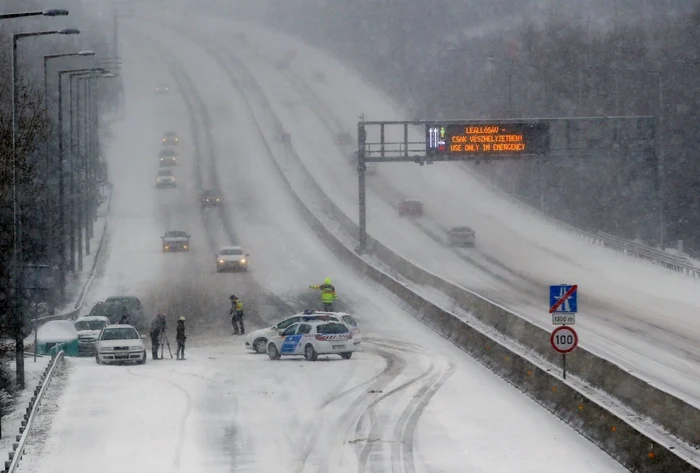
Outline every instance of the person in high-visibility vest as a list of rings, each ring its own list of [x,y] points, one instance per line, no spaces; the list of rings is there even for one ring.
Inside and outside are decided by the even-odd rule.
[[[245,333],[244,329],[243,316],[243,304],[241,300],[235,295],[231,295],[230,298],[232,306],[231,305],[230,313],[232,316],[231,322],[233,327],[233,335],[241,334]]]
[[[332,284],[330,278],[326,277],[323,284],[319,285],[310,285],[309,287],[312,289],[321,290],[321,298],[323,305],[323,310],[329,312],[333,312],[333,303],[337,296],[335,288]]]

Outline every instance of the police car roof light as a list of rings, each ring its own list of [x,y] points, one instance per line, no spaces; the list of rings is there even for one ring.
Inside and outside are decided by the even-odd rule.
[[[314,310],[312,309],[306,309],[304,312],[305,315],[309,315],[314,313]]]

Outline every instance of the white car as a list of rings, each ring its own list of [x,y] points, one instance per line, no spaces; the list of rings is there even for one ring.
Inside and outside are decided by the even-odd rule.
[[[353,338],[353,344],[358,345],[362,342],[362,336],[361,331],[357,322],[351,315],[346,313],[324,312],[318,312],[311,310],[307,310],[284,319],[273,326],[249,332],[246,336],[245,341],[246,348],[254,351],[260,354],[266,353],[268,340],[278,335],[280,330],[284,330],[295,323],[305,321],[333,321],[346,323],[350,327]]]
[[[105,316],[86,316],[78,318],[74,323],[74,326],[78,333],[79,351],[79,355],[84,355],[91,356],[96,353],[96,343],[103,328],[110,324],[109,318]]]
[[[244,271],[248,271],[248,260],[249,254],[245,253],[243,249],[239,246],[228,246],[220,249],[217,255],[215,255],[217,271],[220,272],[230,269],[236,270],[239,269]]]
[[[345,359],[350,359],[356,348],[351,330],[345,323],[331,320],[312,320],[294,323],[269,340],[267,347],[268,356],[272,360],[278,360],[283,356],[303,355],[308,361],[315,361],[319,355],[327,355],[331,354],[338,355]]]
[[[135,328],[130,325],[122,324],[120,325],[109,325],[103,328],[96,344],[96,362],[99,364],[122,363],[129,363],[146,364],[146,351],[143,340],[146,336],[141,336]]]

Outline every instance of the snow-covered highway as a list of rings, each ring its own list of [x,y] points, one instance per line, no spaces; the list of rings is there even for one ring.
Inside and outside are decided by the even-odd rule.
[[[216,62],[198,46],[170,29],[135,24],[124,35],[123,49],[127,115],[109,159],[115,188],[109,261],[93,299],[124,291],[143,297],[149,309],[187,318],[189,336],[186,362],[149,360],[145,366],[97,366],[92,359],[70,359],[67,383],[55,400],[57,412],[45,414],[19,468],[23,472],[115,472],[192,471],[401,472],[558,472],[565,463],[568,472],[624,472],[621,466],[550,413],[416,321],[397,304],[335,258],[300,217],[257,134],[244,101]],[[344,307],[356,314],[364,330],[363,350],[347,361],[332,358],[314,363],[296,358],[279,362],[245,352],[240,338],[232,337],[226,311],[230,292],[241,296],[249,308],[248,329],[259,327],[288,313],[317,303],[317,296],[307,286],[331,275]],[[181,135],[177,190],[153,189],[161,133],[176,129]],[[251,254],[248,274],[216,274],[213,255],[219,245],[240,244]],[[191,253],[162,254],[159,237],[166,229],[184,229],[193,235]],[[222,211],[200,211],[198,193],[218,181],[227,203]],[[159,82],[169,82],[175,91],[166,97],[152,93]]]
[[[547,311],[547,285],[565,282],[579,284],[581,297],[577,327],[581,336],[581,346],[694,405],[700,405],[700,348],[700,324],[694,315],[700,308],[697,281],[592,245],[552,228],[500,198],[457,164],[437,164],[432,166],[396,165],[379,166],[377,175],[368,179],[368,225],[372,236],[422,267],[500,303],[543,328],[551,328]],[[357,188],[355,170],[348,163],[347,149],[339,149],[332,134],[341,131],[353,131],[361,112],[369,119],[402,119],[402,112],[382,95],[330,57],[295,39],[240,23],[233,30],[229,21],[194,15],[179,27],[183,32],[196,30],[196,35],[225,57],[240,57],[255,74],[277,114],[292,137],[294,147],[325,192],[352,219],[357,221]],[[451,225],[470,224],[477,231],[477,250],[452,251],[435,238]],[[418,197],[426,202],[426,216],[416,225],[397,217],[396,202],[401,197]],[[298,52],[290,72],[280,72],[275,64],[288,48]],[[246,32],[247,45],[234,37],[236,31]],[[316,70],[325,73],[325,83],[313,80]]]

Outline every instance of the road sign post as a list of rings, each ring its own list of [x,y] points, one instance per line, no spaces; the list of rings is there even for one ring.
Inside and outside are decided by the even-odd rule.
[[[563,378],[566,379],[566,354],[571,352],[578,346],[578,336],[573,327],[565,326],[558,327],[551,333],[550,340],[551,345],[555,351],[562,354],[562,358]]]

